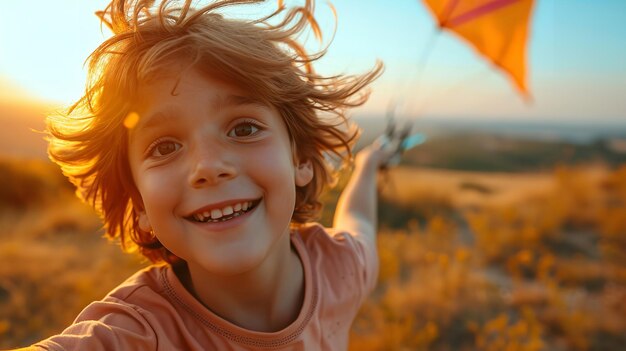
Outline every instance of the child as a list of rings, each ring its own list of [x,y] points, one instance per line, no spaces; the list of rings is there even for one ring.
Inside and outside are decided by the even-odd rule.
[[[51,157],[77,186],[79,195],[102,215],[108,236],[119,239],[127,250],[137,250],[155,263],[118,286],[102,300],[88,305],[65,331],[31,347],[52,350],[347,350],[350,326],[361,304],[375,285],[378,265],[375,245],[377,168],[388,158],[387,151],[372,145],[356,155],[353,175],[339,201],[332,231],[312,222],[320,210],[319,193],[334,179],[330,161],[347,161],[357,133],[344,117],[344,109],[362,104],[367,97],[360,91],[381,73],[381,64],[363,76],[321,77],[309,68],[321,54],[308,56],[293,39],[310,25],[317,34],[318,28],[312,14],[313,0],[288,11],[283,5],[269,17],[256,21],[230,20],[217,13],[230,5],[256,1],[224,0],[194,11],[187,0],[180,8],[165,0],[155,10],[148,1],[114,0],[100,16],[115,33],[90,56],[90,80],[86,94],[65,116],[49,119]]]

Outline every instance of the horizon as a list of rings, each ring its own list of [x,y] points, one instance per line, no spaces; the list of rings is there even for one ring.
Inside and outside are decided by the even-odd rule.
[[[412,132],[424,134],[431,139],[446,135],[462,133],[468,134],[483,133],[502,137],[549,142],[561,141],[577,144],[594,142],[599,139],[626,142],[626,123],[614,120],[610,121],[584,120],[571,121],[543,119],[539,120],[524,119],[494,118],[470,119],[451,116],[423,117],[412,119],[397,115],[396,121],[399,125],[412,124]],[[20,102],[8,102],[0,100],[0,121],[5,127],[0,135],[0,155],[13,157],[47,159],[47,144],[40,132],[45,128],[45,114],[54,112],[53,108],[46,104],[36,105]],[[385,131],[388,118],[383,114],[352,114],[350,118],[361,127],[363,132],[359,145],[371,142]]]

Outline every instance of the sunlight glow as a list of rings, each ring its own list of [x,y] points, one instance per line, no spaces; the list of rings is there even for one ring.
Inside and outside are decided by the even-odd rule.
[[[134,112],[130,112],[126,117],[123,122],[124,126],[128,129],[132,129],[136,126],[139,121],[140,117],[138,113]]]
[[[0,7],[0,77],[14,82],[25,90],[35,99],[68,104],[78,99],[84,90],[86,70],[83,65],[86,58],[110,33],[107,28],[101,28],[99,21],[95,15],[88,15],[105,7],[108,1],[102,0],[79,1],[75,0],[61,0],[57,1],[38,1],[34,7],[31,2],[19,1],[1,2]]]

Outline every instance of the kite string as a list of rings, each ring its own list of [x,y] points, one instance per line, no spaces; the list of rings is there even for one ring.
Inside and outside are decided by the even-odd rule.
[[[478,69],[462,78],[452,85],[445,89],[433,93],[426,98],[422,99],[422,103],[414,110],[411,112],[419,116],[422,115],[427,111],[429,106],[437,105],[442,102],[444,98],[449,98],[461,89],[466,88],[477,81],[481,78],[489,78],[489,68],[485,66],[482,68]]]
[[[397,80],[395,92],[397,92],[395,96],[389,97],[388,106],[388,114],[391,108],[393,111],[395,116],[395,110],[401,105],[402,99],[398,95],[403,95],[418,96],[421,92],[421,86],[424,79],[423,76],[429,61],[432,52],[438,40],[440,31],[435,28],[431,33],[431,34],[425,47],[421,50],[421,54],[418,59],[417,68],[414,74],[408,74],[404,75],[399,79]],[[413,99],[407,99],[409,102],[414,103]]]
[[[415,91],[419,94],[421,88],[421,84],[425,70],[432,52],[438,40],[441,31],[435,28],[431,33],[428,41],[419,58],[416,73],[413,75],[406,75],[409,77],[403,82],[401,79],[397,84],[398,88],[396,91],[406,95],[406,91],[411,87],[411,83],[415,81],[415,87],[410,90]],[[389,167],[382,170],[382,176],[378,187],[380,192],[386,187],[390,193],[395,195],[397,192],[397,188],[389,171]],[[390,97],[388,102],[387,111],[387,129],[391,128],[395,128],[395,116],[398,105],[396,98]],[[418,116],[412,116],[413,119]]]
[[[441,34],[441,30],[436,28],[431,34],[426,46],[418,62],[416,74],[413,77],[413,81],[415,81],[415,86],[414,90],[416,95],[417,101],[419,101],[421,96],[422,83],[423,83],[427,65],[428,65],[430,57]],[[410,87],[411,80],[409,80],[408,84]]]
[[[433,27],[430,37],[419,58],[416,73],[410,76],[403,84],[399,82],[400,90],[404,94],[408,94],[409,90],[412,96],[416,97],[410,101],[412,106],[405,106],[405,111],[409,111],[413,119],[423,116],[428,109],[428,107],[440,102],[460,89],[466,87],[472,83],[476,82],[479,78],[487,76],[489,72],[486,66],[483,67],[461,79],[447,89],[426,96],[426,91],[422,92],[423,85],[426,77],[425,73],[431,57],[440,36],[443,31],[440,27]],[[411,86],[412,82],[415,85]]]

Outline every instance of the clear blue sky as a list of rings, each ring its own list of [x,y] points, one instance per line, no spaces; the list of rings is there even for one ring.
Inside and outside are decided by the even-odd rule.
[[[497,118],[536,120],[621,120],[626,123],[626,14],[626,0],[591,1],[587,0],[537,0],[532,18],[530,43],[528,52],[529,84],[535,102],[529,105],[519,98],[504,77],[494,71],[469,48],[454,37],[445,33],[438,36],[431,48],[426,45],[434,34],[434,23],[419,0],[334,0],[338,15],[337,33],[326,58],[320,64],[317,70],[326,73],[359,73],[372,66],[377,58],[386,64],[386,74],[374,85],[371,101],[355,113],[360,114],[381,114],[391,100],[397,103],[399,113],[407,115],[418,113],[424,117]],[[14,1],[0,0],[0,100],[26,94],[43,100],[69,102],[81,92],[84,73],[81,66],[84,59],[109,32],[102,34],[93,12],[108,2],[101,0]],[[328,36],[333,26],[332,16],[326,2],[317,1],[317,15]],[[429,57],[422,74],[418,74],[418,63],[425,54]],[[268,6],[275,6],[276,1],[269,1]]]

